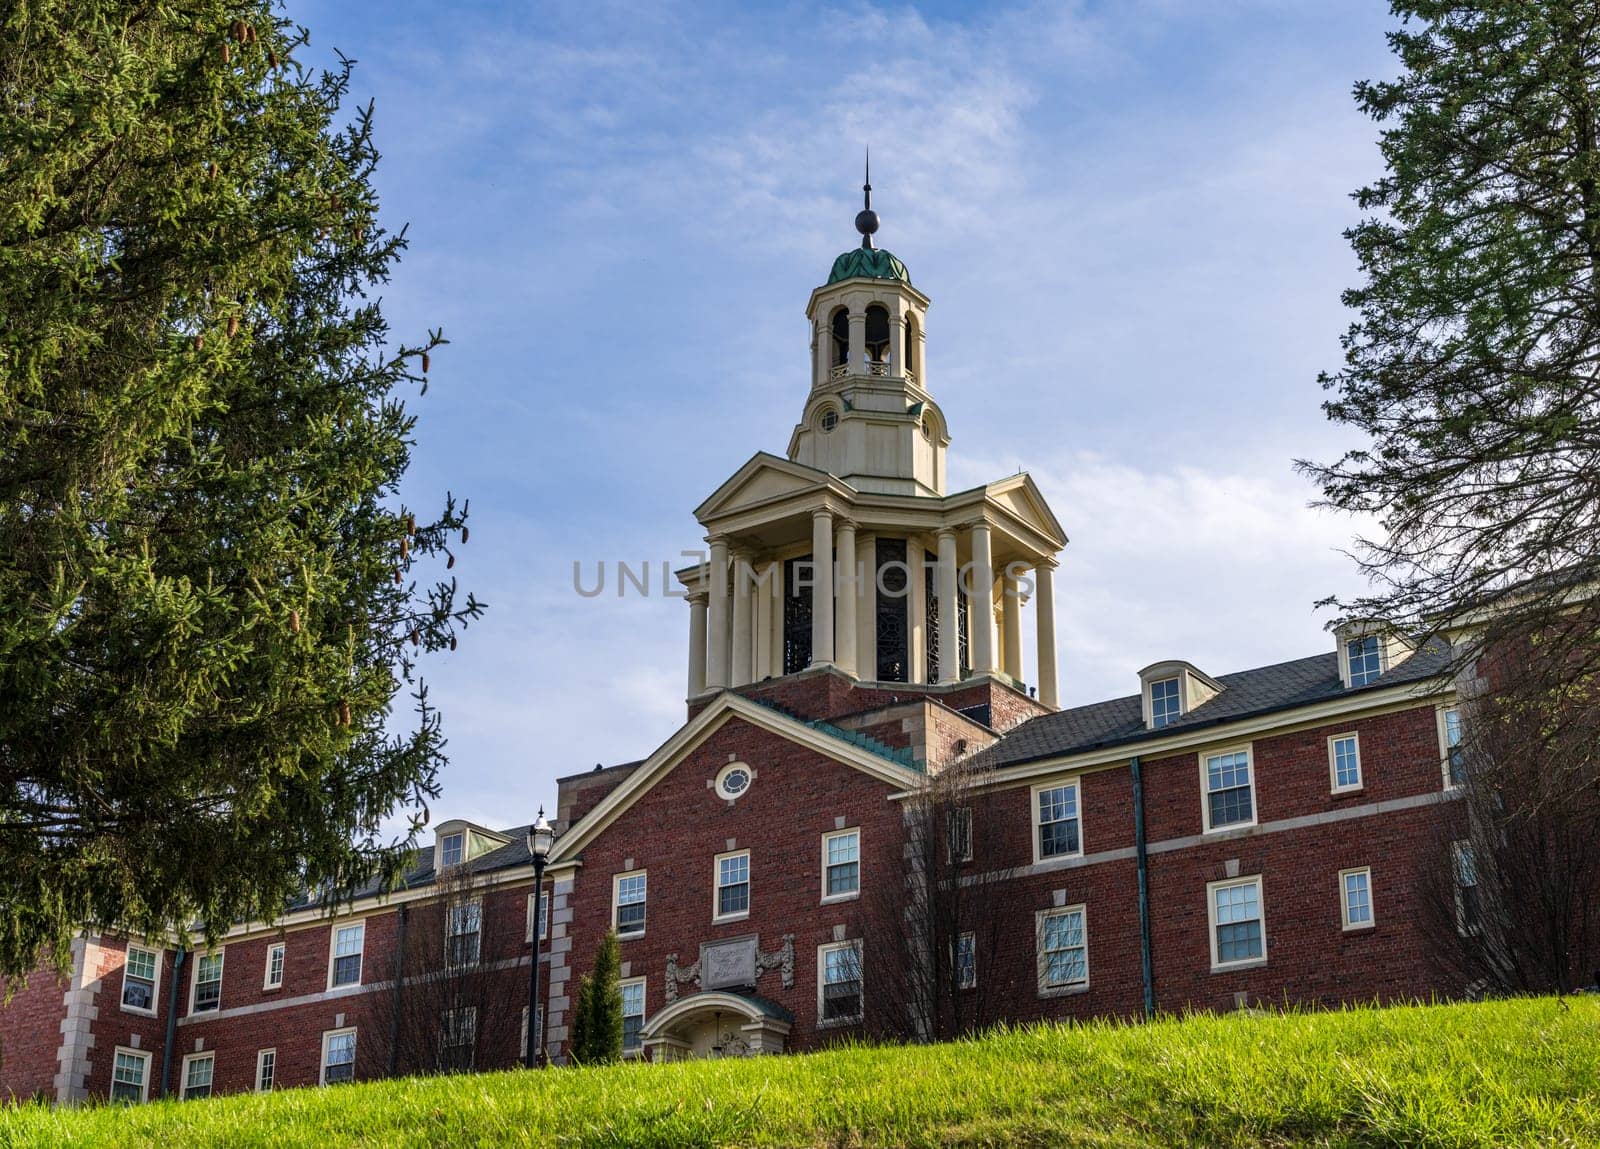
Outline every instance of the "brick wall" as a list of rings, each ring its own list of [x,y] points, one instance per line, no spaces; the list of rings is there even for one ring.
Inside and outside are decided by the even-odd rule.
[[[26,1100],[38,1094],[54,1098],[54,1078],[58,1071],[57,1053],[61,1044],[61,1024],[65,1015],[64,994],[67,984],[52,967],[31,973],[0,1009],[0,1100]]]

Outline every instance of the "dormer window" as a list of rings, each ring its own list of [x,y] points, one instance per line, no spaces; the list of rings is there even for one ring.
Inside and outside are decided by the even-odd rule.
[[[1221,692],[1223,686],[1189,663],[1178,659],[1153,664],[1140,672],[1143,722],[1147,730],[1156,730],[1176,722],[1179,718],[1193,711]]]
[[[1179,678],[1173,677],[1152,683],[1150,688],[1151,698],[1151,728],[1160,728],[1176,720],[1181,715],[1180,686]]]
[[[1348,661],[1350,686],[1361,686],[1378,678],[1382,672],[1382,662],[1380,645],[1378,636],[1373,634],[1348,641],[1346,645],[1346,656]]]
[[[465,854],[465,832],[456,832],[442,836],[440,846],[442,866],[446,867],[458,865],[463,861]]]
[[[1358,688],[1372,683],[1407,659],[1415,651],[1412,643],[1379,620],[1354,619],[1335,627],[1340,677],[1345,689]]]

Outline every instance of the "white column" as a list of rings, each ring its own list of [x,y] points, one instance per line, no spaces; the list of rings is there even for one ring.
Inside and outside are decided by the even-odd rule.
[[[857,634],[857,672],[859,677],[869,680],[877,679],[876,621],[877,599],[876,579],[877,575],[876,535],[869,535],[857,542],[858,557],[863,569],[863,593],[858,605]]]
[[[706,689],[707,628],[707,592],[698,591],[689,595],[690,615],[690,646],[688,676],[688,696],[694,697]]]
[[[838,548],[837,563],[839,574],[835,646],[836,662],[840,669],[852,675],[857,673],[856,654],[857,610],[865,575],[857,569],[856,540],[856,525],[847,520],[839,523],[837,539]]]
[[[906,321],[903,314],[891,315],[890,332],[890,358],[893,374],[904,377],[905,372],[905,351],[907,343],[906,332]]]
[[[732,686],[744,685],[752,681],[753,632],[753,605],[750,562],[747,554],[738,551],[732,555],[731,575],[733,586],[732,651]]]
[[[825,318],[819,317],[813,324],[814,387],[820,387],[828,380],[832,351],[832,337]]]
[[[1021,610],[1023,605],[1017,581],[1010,576],[1003,576],[1001,603],[1002,635],[1002,666],[1005,673],[1015,681],[1021,682],[1023,678],[1021,631]]]
[[[775,577],[781,577],[781,571],[775,571],[774,564],[769,563],[760,568],[761,580],[754,586],[755,604],[753,681],[758,681],[772,674],[772,620],[773,597],[771,590],[771,580]]]
[[[907,537],[906,542],[907,567],[907,681],[916,684],[926,683],[927,633],[927,589],[924,550],[916,537]]]
[[[959,680],[959,611],[957,601],[957,539],[954,529],[945,528],[938,532],[937,551],[936,592],[939,605],[938,638],[940,683],[953,683]]]
[[[994,576],[990,530],[988,523],[978,522],[971,529],[972,558],[970,615],[973,632],[971,639],[971,660],[974,674],[994,673],[998,668],[996,664],[994,613]]]
[[[813,577],[812,640],[812,666],[831,665],[834,661],[833,558],[832,513],[825,509],[814,511],[813,522],[812,573]],[[855,339],[855,326],[852,330],[852,344]]]
[[[709,591],[707,637],[707,662],[706,685],[708,689],[726,688],[730,683],[730,667],[729,662],[731,639],[730,615],[727,582],[728,546],[725,537],[711,540],[709,567]]]
[[[1038,699],[1044,705],[1054,708],[1059,707],[1058,694],[1056,642],[1053,591],[1053,572],[1055,565],[1054,560],[1041,560],[1034,569],[1037,638],[1037,657]]]

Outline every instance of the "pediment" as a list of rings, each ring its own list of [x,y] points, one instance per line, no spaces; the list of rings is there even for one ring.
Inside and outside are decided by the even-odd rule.
[[[806,747],[835,762],[877,778],[896,790],[914,789],[922,775],[918,771],[731,692],[724,692],[681,728],[588,813],[558,839],[550,859],[552,864],[573,860],[589,842],[680,765],[697,748],[730,721],[741,721]]]
[[[703,524],[748,508],[832,487],[845,489],[839,480],[825,472],[762,452],[754,456],[695,509],[695,518]]]
[[[1058,547],[1066,544],[1067,538],[1063,529],[1030,475],[1025,473],[988,485],[984,488],[987,499],[1046,537],[1056,541]]]

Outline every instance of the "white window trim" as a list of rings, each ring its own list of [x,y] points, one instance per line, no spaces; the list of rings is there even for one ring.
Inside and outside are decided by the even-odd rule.
[[[440,1025],[438,1060],[442,1069],[446,1050],[456,1047],[447,1044],[446,1038],[453,1035],[449,1018],[453,1014],[463,1015],[467,1020],[466,1033],[460,1036],[470,1036],[470,1041],[460,1043],[468,1049],[468,1061],[464,1072],[473,1072],[476,1068],[476,1057],[478,1045],[478,1007],[474,1004],[443,1010]]]
[[[1037,996],[1041,998],[1062,997],[1086,992],[1090,986],[1089,930],[1087,917],[1086,902],[1070,905],[1054,906],[1036,911],[1035,920],[1036,986]],[[1051,986],[1046,983],[1047,969],[1046,953],[1043,944],[1045,933],[1045,920],[1049,917],[1074,913],[1080,914],[1083,927],[1084,975],[1083,980],[1059,986]]]
[[[525,1054],[528,1040],[528,1023],[529,1011],[527,1005],[522,1005],[521,1010],[521,1023],[519,1041],[517,1052],[517,1062],[520,1064]],[[541,1003],[537,1008],[537,1014],[542,1025],[544,1013],[544,1007]],[[541,1051],[536,1048],[536,1054]],[[539,1037],[543,1037],[542,1031]],[[545,1046],[546,1052],[549,1046]]]
[[[478,966],[482,959],[483,924],[484,906],[482,897],[471,897],[461,899],[447,904],[444,919],[445,964],[447,969],[470,969]],[[456,936],[469,936],[465,934],[458,935],[454,932],[455,916],[458,908],[472,905],[477,906],[477,925],[478,951],[473,961],[456,963],[453,959],[451,952],[451,943]]]
[[[365,971],[365,917],[355,920],[335,921],[330,928],[327,958],[327,990],[352,990],[364,984]],[[336,967],[336,949],[339,930],[361,926],[360,972],[356,981],[339,985],[334,982]]]
[[[160,1001],[159,993],[163,959],[162,951],[143,945],[131,943],[126,946],[123,973],[123,984],[119,989],[119,1005],[122,1011],[142,1016],[153,1017],[158,1013]],[[153,981],[151,995],[152,1006],[148,1009],[126,1005],[123,999],[126,986],[128,957],[135,949],[155,955],[155,975]]]
[[[1202,813],[1203,834],[1219,834],[1251,828],[1258,825],[1260,814],[1257,790],[1257,776],[1253,752],[1253,742],[1225,747],[1205,750],[1197,755]],[[1241,752],[1246,755],[1251,803],[1251,817],[1248,821],[1233,823],[1224,826],[1213,828],[1211,824],[1211,811],[1208,760]]]
[[[219,958],[218,997],[217,1007],[201,1012],[214,1013],[221,1011],[221,988],[222,979],[225,974],[225,946],[205,953],[195,953],[191,968],[191,972],[188,1015],[196,1014],[195,1001],[198,984],[198,974],[202,957],[214,957]]]
[[[1072,775],[1037,784],[1030,788],[1030,816],[1032,847],[1033,864],[1046,866],[1084,857],[1085,837],[1082,775]],[[1074,801],[1077,812],[1078,832],[1078,847],[1076,852],[1052,855],[1046,858],[1042,855],[1040,832],[1042,827],[1039,805],[1039,794],[1043,791],[1066,787],[1072,786],[1076,792]]]
[[[1184,717],[1188,711],[1185,704],[1184,675],[1180,673],[1152,680],[1145,686],[1145,696],[1146,728],[1151,729],[1162,729]],[[1156,726],[1154,706],[1154,687],[1169,682],[1175,683],[1178,706],[1178,712],[1160,726]]]
[[[268,945],[266,952],[266,960],[264,970],[263,991],[271,991],[281,989],[283,985],[287,967],[286,956],[286,942],[276,942]],[[274,952],[281,952],[283,956],[279,970],[279,978],[275,983],[272,979],[272,960]]]
[[[1206,892],[1208,923],[1208,938],[1212,972],[1222,972],[1252,968],[1265,965],[1268,960],[1268,939],[1265,910],[1264,884],[1263,875],[1257,875],[1225,879],[1207,883]],[[1220,962],[1218,957],[1217,918],[1215,894],[1217,890],[1252,884],[1256,886],[1262,949],[1259,957]]]
[[[1364,764],[1362,760],[1359,733],[1353,731],[1328,736],[1327,743],[1330,783],[1330,793],[1335,794],[1355,793],[1364,790],[1365,780]],[[1339,785],[1336,744],[1347,739],[1354,741],[1356,753],[1357,782],[1349,785]],[[1253,787],[1254,779],[1254,770],[1252,762],[1251,776]]]
[[[208,1096],[216,1095],[215,1068],[215,1050],[207,1051],[188,1054],[183,1057],[180,1071],[178,1095],[180,1100],[189,1100],[188,1093],[188,1084],[189,1068],[192,1063],[199,1061],[211,1061],[212,1075],[208,1087]]]
[[[1466,920],[1465,903],[1462,893],[1464,887],[1460,880],[1462,852],[1472,852],[1474,860],[1473,865],[1475,879],[1477,875],[1477,861],[1475,851],[1469,838],[1451,842],[1451,877],[1455,907],[1456,928],[1458,935],[1463,937],[1476,936],[1481,933],[1481,923],[1469,926]],[[1482,898],[1480,889],[1479,902],[1479,913],[1482,914]],[[1475,881],[1472,888],[1479,888],[1482,883]]]
[[[735,802],[748,793],[756,778],[756,774],[753,768],[743,761],[734,761],[728,763],[719,770],[714,780],[714,792],[719,799],[730,803]],[[727,793],[724,789],[725,780],[729,774],[736,770],[742,770],[747,774],[748,778],[745,788],[735,794]]]
[[[1442,789],[1447,792],[1452,792],[1460,789],[1460,785],[1451,779],[1450,747],[1448,741],[1447,714],[1453,712],[1457,715],[1458,727],[1461,721],[1459,703],[1436,706],[1436,724],[1440,756]]]
[[[322,1037],[319,1070],[319,1085],[324,1086],[328,1084],[326,1077],[330,1042],[332,1038],[348,1034],[357,1037],[357,1048],[359,1048],[358,1027],[351,1026],[324,1031]],[[352,1060],[352,1081],[355,1081],[354,1070],[354,1060]]]
[[[649,894],[648,869],[642,868],[613,874],[613,887],[610,922],[620,941],[630,941],[646,936],[649,922]],[[635,877],[643,877],[645,881],[645,928],[634,932],[624,933],[620,931],[618,915],[620,908],[620,886],[623,880]]]
[[[717,923],[737,921],[747,919],[750,915],[749,907],[753,902],[753,869],[750,864],[750,849],[721,852],[713,857],[712,920]],[[720,904],[720,873],[721,861],[744,855],[746,863],[747,909],[725,914],[719,912]]]
[[[536,913],[535,892],[530,892],[527,896],[527,917],[525,943],[530,944],[534,941],[536,925],[535,918]],[[542,899],[543,917],[547,924],[551,911],[552,893],[546,892]],[[549,940],[549,928],[548,923],[541,939]]]
[[[647,978],[642,976],[620,979],[617,983],[620,1000],[624,986],[638,985],[640,989],[641,1016],[641,1026],[649,1018]],[[642,1039],[639,1048],[629,1050],[624,1045],[623,1056],[628,1059],[644,1057],[644,1047]],[[526,1032],[524,1028],[524,1049],[526,1045]]]
[[[821,836],[820,857],[820,904],[839,903],[859,899],[864,883],[864,850],[860,826],[826,832]],[[828,890],[828,847],[831,840],[855,834],[857,842],[857,887],[853,891],[829,895]]]
[[[1372,875],[1370,866],[1348,868],[1339,872],[1338,885],[1342,927],[1344,931],[1358,931],[1376,928],[1376,909]],[[1349,916],[1349,903],[1345,885],[1347,876],[1365,874],[1369,917],[1368,921],[1352,923]]]
[[[817,954],[816,1003],[817,1028],[838,1028],[860,1024],[864,1017],[865,993],[864,952],[861,938],[839,942],[825,943],[818,946]],[[826,969],[826,953],[839,950],[852,950],[856,953],[858,981],[860,985],[859,1002],[859,1012],[851,1018],[824,1019],[824,997]]]
[[[114,1047],[112,1063],[112,1086],[115,1086],[115,1059],[117,1054],[125,1055],[143,1062],[143,1070],[141,1076],[141,1095],[139,1099],[140,1103],[148,1103],[151,1080],[152,1052],[121,1045]]]
[[[277,1090],[277,1063],[275,1046],[258,1050],[254,1092],[270,1092]],[[270,1054],[273,1056],[274,1071],[272,1084],[264,1090],[262,1086],[262,1073],[266,1056]]]
[[[1388,644],[1381,633],[1370,631],[1363,633],[1349,633],[1339,642],[1339,654],[1341,677],[1345,689],[1355,689],[1375,682],[1391,669]],[[1376,639],[1379,662],[1379,669],[1377,675],[1361,684],[1354,683],[1349,648],[1352,643],[1365,641],[1370,638]]]

